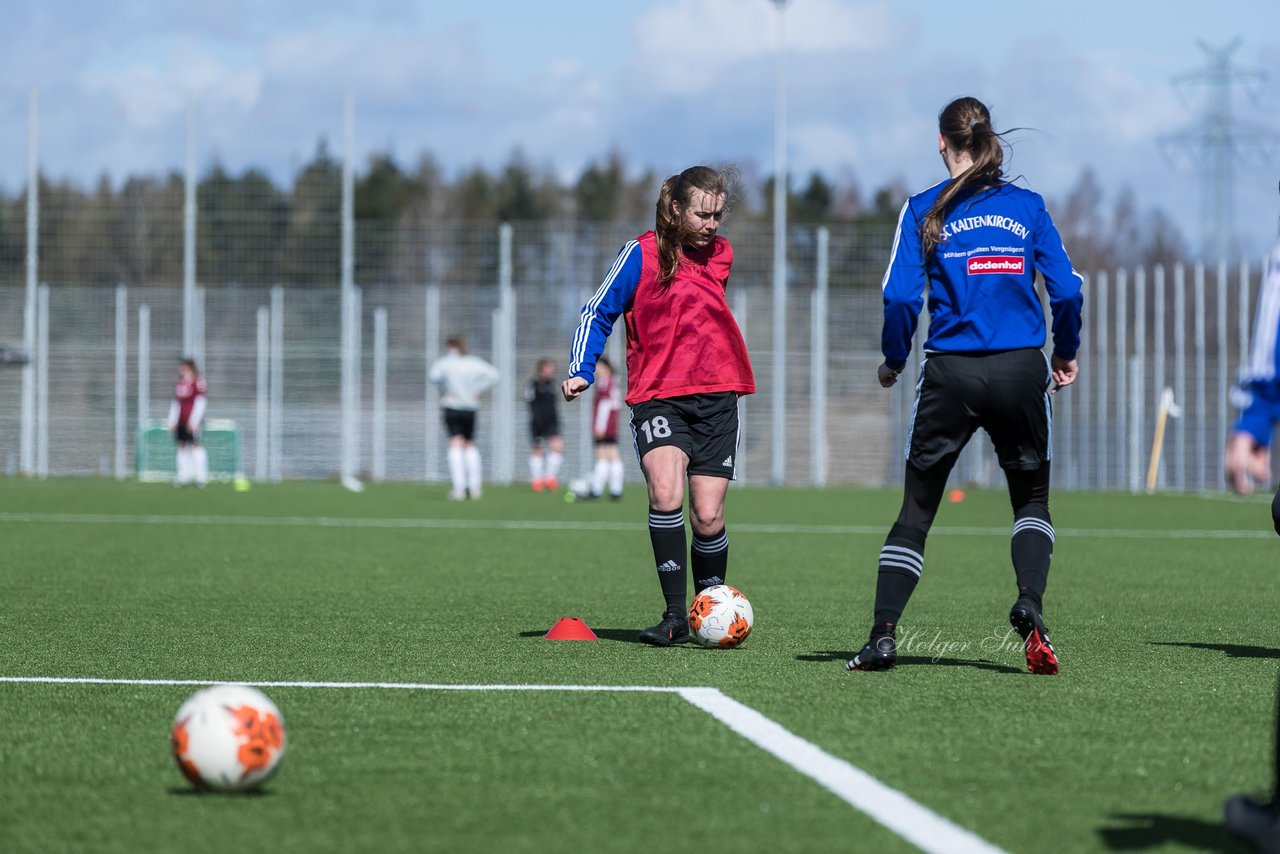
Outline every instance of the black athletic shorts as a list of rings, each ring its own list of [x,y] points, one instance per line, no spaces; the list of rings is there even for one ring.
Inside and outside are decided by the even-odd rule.
[[[180,423],[175,426],[174,437],[176,442],[186,444],[198,444],[200,440],[198,431],[192,430],[187,423]]]
[[[533,416],[530,421],[530,429],[532,441],[538,443],[560,435],[560,429],[557,417]]]
[[[1023,349],[993,353],[975,354],[948,353],[927,355],[917,387],[917,396],[906,445],[906,459],[917,469],[926,471],[944,467],[949,470],[978,427],[985,429],[990,436],[1000,464],[1004,469],[1035,470],[1051,457],[1051,406],[1048,391],[1052,376],[1045,355],[1040,349]]]
[[[645,401],[632,408],[631,429],[638,457],[642,460],[646,453],[656,447],[673,446],[680,448],[690,458],[686,473],[734,479],[739,429],[737,402],[739,395],[735,392],[721,392]]]
[[[449,437],[460,437],[471,442],[474,438],[476,416],[476,412],[472,410],[459,410],[445,408],[444,413],[444,421]]]

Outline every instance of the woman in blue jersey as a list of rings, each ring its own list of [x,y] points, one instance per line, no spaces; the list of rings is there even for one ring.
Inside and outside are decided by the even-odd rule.
[[[979,426],[988,431],[1007,479],[1014,516],[1011,547],[1018,592],[1009,620],[1022,638],[1030,671],[1054,675],[1059,665],[1040,611],[1055,537],[1048,506],[1051,447],[1050,395],[1076,381],[1083,280],[1073,269],[1041,196],[1004,180],[1002,141],[984,104],[968,96],[949,103],[939,115],[938,149],[951,177],[909,199],[903,207],[884,280],[883,364],[878,369],[879,383],[887,388],[895,384],[907,361],[926,289],[929,295],[930,328],[906,450],[903,505],[880,553],[874,619],[870,640],[848,664],[850,670],[884,670],[896,664],[896,626],[923,570],[925,543],[956,459]],[[1049,295],[1053,337],[1052,358],[1045,358],[1046,323],[1034,279],[1039,271]]]

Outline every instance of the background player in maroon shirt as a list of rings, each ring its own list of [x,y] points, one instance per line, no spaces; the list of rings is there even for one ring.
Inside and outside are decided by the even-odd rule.
[[[595,449],[595,466],[591,477],[589,498],[598,498],[602,496],[607,482],[612,500],[621,499],[623,488],[623,467],[618,448],[618,419],[621,402],[621,396],[617,378],[608,359],[601,356],[597,363],[595,387],[592,403],[592,432]]]
[[[179,375],[170,407],[167,423],[177,445],[177,485],[184,485],[193,481],[199,486],[204,486],[208,478],[207,454],[199,439],[199,429],[206,409],[206,384],[200,376],[194,360],[186,358],[179,361]]]
[[[570,377],[561,384],[564,397],[572,402],[593,383],[596,365],[617,317],[625,316],[627,335],[628,404],[632,406],[632,434],[648,487],[650,538],[666,609],[659,624],[640,632],[640,640],[660,647],[689,641],[686,602],[688,569],[692,569],[695,592],[725,581],[729,543],[724,520],[725,496],[736,469],[739,396],[756,391],[746,344],[724,297],[733,257],[728,241],[716,235],[724,216],[731,180],[725,172],[697,165],[665,180],[656,207],[656,229],[626,243],[600,287],[584,307],[571,349]],[[687,553],[684,514],[686,483],[693,531],[692,554]]]

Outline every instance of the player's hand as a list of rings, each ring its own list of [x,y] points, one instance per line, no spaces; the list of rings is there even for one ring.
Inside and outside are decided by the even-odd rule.
[[[882,362],[877,371],[877,378],[881,386],[885,388],[889,388],[896,384],[901,371],[895,370],[889,367],[886,363]]]
[[[1228,440],[1224,454],[1224,474],[1229,489],[1236,494],[1246,496],[1253,494],[1256,485],[1268,483],[1270,472],[1270,462],[1268,449],[1257,444],[1252,435],[1244,432],[1236,432]]]
[[[590,385],[587,380],[581,377],[572,377],[563,381],[561,387],[563,395],[566,401],[571,402],[579,397]]]
[[[1055,394],[1061,389],[1071,385],[1076,381],[1079,369],[1077,359],[1065,360],[1053,355],[1051,359],[1051,370],[1053,383],[1050,393]]]

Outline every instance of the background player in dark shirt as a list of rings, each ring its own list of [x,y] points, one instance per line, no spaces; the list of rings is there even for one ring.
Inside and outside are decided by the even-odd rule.
[[[530,411],[531,451],[529,461],[532,487],[535,492],[557,489],[559,472],[563,461],[563,442],[560,431],[557,398],[560,392],[554,360],[542,359],[537,364],[536,372],[527,389],[526,396]]]

